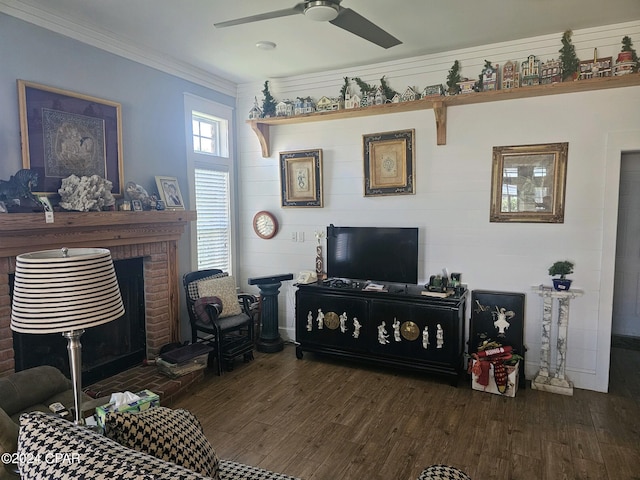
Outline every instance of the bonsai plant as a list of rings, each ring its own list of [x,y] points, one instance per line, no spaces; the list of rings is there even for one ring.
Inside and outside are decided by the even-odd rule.
[[[549,275],[554,276],[558,275],[560,278],[554,278],[553,281],[554,288],[559,291],[564,291],[569,290],[572,280],[565,277],[573,272],[574,263],[568,260],[562,261],[557,261],[550,267],[548,271]]]

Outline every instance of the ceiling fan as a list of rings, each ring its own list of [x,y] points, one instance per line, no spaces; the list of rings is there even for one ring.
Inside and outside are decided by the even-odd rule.
[[[220,28],[287,16],[302,14],[315,21],[328,21],[332,24],[386,49],[402,43],[402,42],[351,9],[340,7],[341,0],[317,0],[300,2],[290,9],[279,10],[223,22],[215,23],[215,27]]]

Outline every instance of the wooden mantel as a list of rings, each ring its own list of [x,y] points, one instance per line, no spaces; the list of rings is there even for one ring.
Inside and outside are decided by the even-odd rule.
[[[121,245],[140,244],[162,241],[177,241],[183,233],[187,224],[196,219],[196,211],[145,211],[141,212],[125,211],[112,212],[54,212],[54,223],[45,223],[44,213],[10,214],[0,214],[0,257],[13,257],[25,252],[62,247],[109,247]]]

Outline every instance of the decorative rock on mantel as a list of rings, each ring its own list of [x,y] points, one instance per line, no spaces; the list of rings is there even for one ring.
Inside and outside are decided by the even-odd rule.
[[[571,299],[582,296],[584,292],[578,289],[573,289],[566,291],[558,291],[548,286],[539,285],[532,288],[543,300],[542,342],[540,360],[540,369],[530,386],[535,389],[569,396],[573,396],[573,384],[566,376],[567,331],[569,316],[569,303]],[[550,374],[551,352],[551,328],[553,313],[553,299],[558,299],[558,326],[556,368],[555,373]]]

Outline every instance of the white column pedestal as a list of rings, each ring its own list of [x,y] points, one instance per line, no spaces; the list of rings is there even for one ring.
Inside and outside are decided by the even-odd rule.
[[[532,289],[543,298],[542,342],[540,360],[540,370],[530,385],[534,389],[565,395],[573,396],[573,384],[566,376],[567,333],[569,317],[569,303],[571,299],[579,297],[585,293],[581,290],[575,289],[567,291],[557,291],[551,287],[539,285]],[[551,356],[551,328],[553,321],[553,302],[556,298],[558,305],[558,332],[556,350],[556,367],[554,372],[550,372]]]

